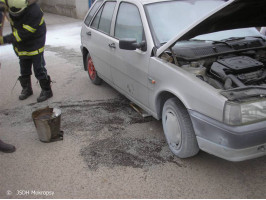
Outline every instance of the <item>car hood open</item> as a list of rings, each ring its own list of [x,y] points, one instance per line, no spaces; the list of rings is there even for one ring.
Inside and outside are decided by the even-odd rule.
[[[199,35],[215,32],[226,30],[241,28],[254,27],[259,27],[266,26],[266,0],[231,0],[226,2],[216,9],[208,14],[208,15],[202,18],[180,33],[175,37],[162,46],[158,50],[157,48],[156,56],[160,56],[165,50],[175,45],[176,42],[183,40],[187,40],[195,37]]]

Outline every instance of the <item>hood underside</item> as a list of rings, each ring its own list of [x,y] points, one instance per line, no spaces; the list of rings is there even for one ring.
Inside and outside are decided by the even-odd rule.
[[[196,36],[215,32],[227,30],[240,28],[257,27],[261,27],[266,26],[266,0],[230,0],[206,16],[190,26],[190,27],[179,34],[174,38],[169,41],[164,45],[158,49],[156,55],[159,56],[167,49],[175,45],[176,42],[183,40],[187,40],[196,37]]]

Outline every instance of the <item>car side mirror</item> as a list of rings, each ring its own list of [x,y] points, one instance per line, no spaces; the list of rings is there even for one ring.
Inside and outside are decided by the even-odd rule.
[[[143,41],[139,43],[137,43],[136,39],[131,39],[132,38],[128,39],[123,39],[119,40],[119,48],[125,50],[132,50],[141,49],[142,51],[146,51],[146,43],[147,42]]]

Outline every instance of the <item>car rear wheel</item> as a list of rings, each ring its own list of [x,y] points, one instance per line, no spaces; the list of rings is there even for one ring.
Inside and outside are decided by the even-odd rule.
[[[194,131],[191,120],[187,110],[180,101],[176,98],[171,98],[165,102],[163,109],[162,117],[162,121],[164,133],[168,144],[170,149],[176,156],[180,158],[184,158],[191,157],[195,155],[199,152],[199,148]]]
[[[89,77],[93,84],[98,85],[100,85],[102,83],[102,79],[97,75],[97,72],[95,68],[92,60],[90,54],[89,56],[89,52],[87,55],[86,62],[87,69]]]

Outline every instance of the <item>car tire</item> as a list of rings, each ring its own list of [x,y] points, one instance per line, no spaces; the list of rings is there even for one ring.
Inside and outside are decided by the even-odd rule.
[[[189,114],[187,110],[181,102],[176,98],[171,98],[166,101],[163,108],[162,117],[162,123],[165,136],[170,149],[177,157],[182,158],[186,158],[191,157],[195,155],[200,151],[198,145],[191,120]]]
[[[86,65],[89,77],[93,84],[98,85],[100,85],[102,83],[102,79],[97,75],[97,72],[94,66],[93,62],[89,53],[88,52],[86,59]]]

